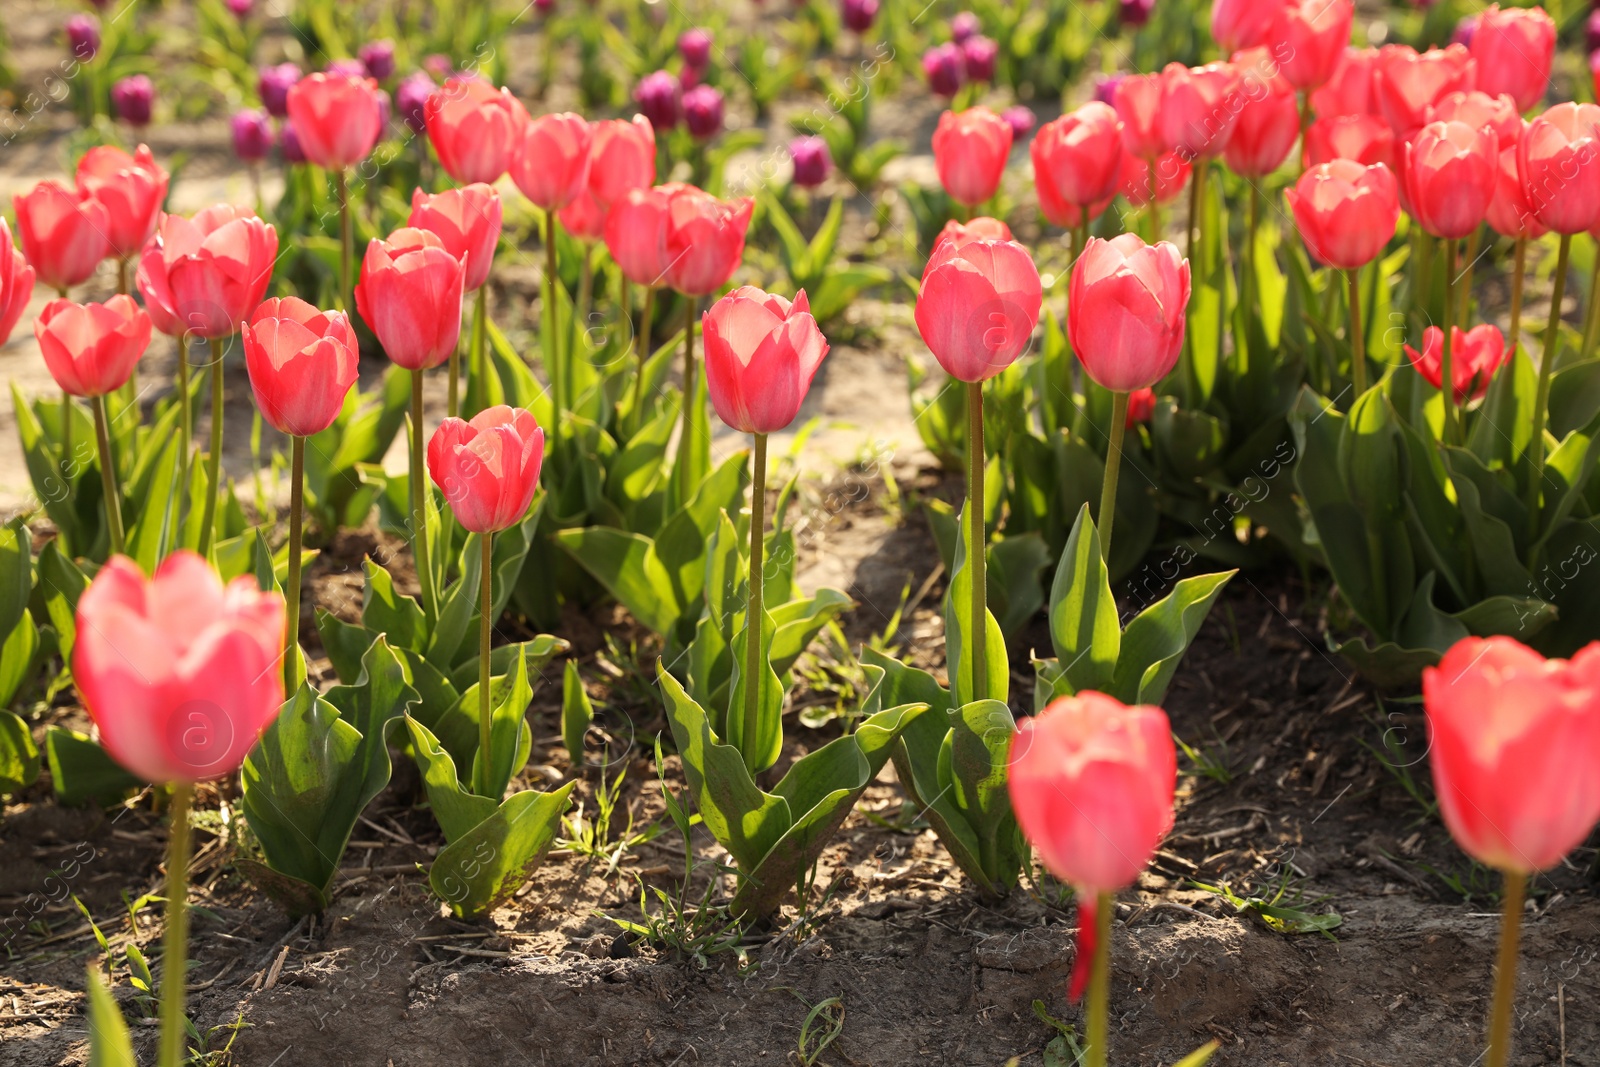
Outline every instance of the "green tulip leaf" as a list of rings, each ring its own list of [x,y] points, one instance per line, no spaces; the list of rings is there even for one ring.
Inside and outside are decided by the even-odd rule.
[[[0,795],[9,795],[28,787],[37,779],[40,768],[40,754],[26,722],[10,711],[0,710]]]
[[[74,807],[92,804],[109,805],[120,801],[130,792],[145,784],[114,761],[103,747],[88,736],[62,727],[50,726],[45,733],[45,755],[57,801],[63,806]]]

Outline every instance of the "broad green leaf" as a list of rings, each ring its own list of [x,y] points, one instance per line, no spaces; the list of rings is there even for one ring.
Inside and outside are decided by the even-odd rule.
[[[112,997],[99,968],[91,963],[87,970],[87,990],[90,1042],[88,1067],[137,1067],[129,1031],[121,1011]]]
[[[593,706],[583,685],[576,661],[568,659],[565,666],[563,682],[562,725],[563,741],[575,772],[585,765],[584,739],[588,729],[594,718]]]
[[[1052,643],[1062,671],[1073,690],[1105,689],[1110,685],[1119,659],[1122,637],[1118,611],[1103,561],[1099,534],[1086,504],[1080,510],[1057,569],[1051,592],[1049,618]]]
[[[0,527],[0,639],[11,633],[26,612],[32,588],[31,536],[22,518],[18,517]]]
[[[0,644],[0,710],[10,705],[26,683],[34,677],[46,652],[46,642],[41,640],[41,635],[31,615],[25,613],[16,625]]]
[[[473,791],[499,802],[511,778],[526,761],[531,741],[531,733],[525,717],[532,698],[525,657],[517,656],[508,674],[490,679],[490,753],[484,753],[478,744],[473,751],[471,783]],[[462,693],[461,708],[473,714],[475,723],[480,712],[480,688],[476,684]]]
[[[536,870],[554,842],[574,784],[570,782],[550,792],[519,791],[439,851],[429,872],[430,887],[461,917],[485,915],[510,898]]]
[[[374,633],[386,634],[392,645],[421,652],[427,648],[428,623],[422,609],[414,598],[396,592],[388,570],[370,558],[363,562],[366,578],[363,600],[362,620],[365,628]]]
[[[1109,692],[1127,704],[1160,704],[1175,671],[1222,589],[1236,572],[1227,571],[1181,579],[1169,595],[1144,610],[1129,623],[1123,632],[1120,652]]]
[[[40,768],[40,754],[26,722],[10,711],[0,710],[0,795],[7,795],[28,787],[37,779]]]
[[[978,628],[971,616],[972,570],[968,567],[966,546],[969,539],[968,508],[964,507],[962,513],[961,536],[958,541],[954,568],[946,596],[945,610],[948,669],[953,699],[959,704],[968,703],[975,690],[971,657],[972,643]],[[986,636],[983,690],[994,698],[1005,699],[1009,690],[1009,664],[1000,627],[992,613],[986,610],[984,632]]]
[[[562,530],[554,535],[556,541],[645,627],[663,636],[673,629],[684,606],[678,600],[668,573],[656,555],[654,542],[644,536],[606,527],[592,527]]]
[[[58,804],[70,807],[87,805],[92,803],[106,805],[119,801],[129,792],[140,787],[144,783],[116,763],[106,750],[88,736],[62,727],[50,726],[45,733],[45,752]]]

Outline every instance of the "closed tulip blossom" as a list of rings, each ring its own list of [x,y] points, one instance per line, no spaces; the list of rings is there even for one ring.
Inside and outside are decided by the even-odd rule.
[[[998,42],[980,34],[969,38],[960,45],[961,49],[964,75],[969,82],[988,83],[994,79],[999,51]]]
[[[713,406],[724,423],[741,432],[762,435],[782,430],[791,424],[829,347],[813,318],[803,289],[792,300],[745,285],[724,296],[702,317],[707,385]]]
[[[443,493],[457,521],[467,530],[479,534],[503,531],[524,519],[537,489],[544,450],[544,433],[527,410],[502,405],[485,409],[469,421],[447,417],[428,441],[427,458],[429,477]]]
[[[672,184],[661,188],[668,192],[666,242],[668,284],[677,291],[692,296],[706,296],[726,284],[742,259],[746,234],[754,204],[750,197],[724,202],[694,186]]]
[[[398,115],[412,133],[421,135],[427,132],[428,103],[438,90],[438,85],[429,74],[417,70],[401,80],[396,89],[395,106]]]
[[[495,183],[512,168],[526,122],[526,112],[508,89],[497,88],[478,77],[452,77],[428,96],[424,105],[425,122],[429,138],[445,171],[462,184]]]
[[[466,264],[465,290],[479,290],[487,280],[502,230],[503,206],[498,192],[489,184],[475,183],[463,187],[432,194],[414,190],[407,226],[428,231],[437,236],[451,256]]]
[[[288,116],[288,92],[302,77],[302,70],[293,62],[288,62],[263,68],[258,72],[257,91],[263,106],[273,117],[282,119]]]
[[[136,278],[138,287],[162,332],[176,336],[186,333],[215,340],[233,335],[263,298],[277,258],[278,238],[275,229],[247,211],[220,203],[189,218],[171,214],[163,216],[154,236],[141,255]]]
[[[1089,989],[1087,1016],[1088,1062],[1104,1063],[1108,1039],[1107,996],[1113,893],[1134,884],[1173,825],[1177,769],[1176,753],[1168,718],[1160,708],[1149,705],[1128,706],[1092,689],[1053,701],[1036,716],[1024,720],[1012,740],[1007,771],[1008,794],[1018,825],[1048,871],[1075,888],[1079,908],[1078,949],[1068,996],[1075,1002]]]
[[[155,87],[147,75],[137,74],[119,80],[113,84],[109,93],[112,110],[116,117],[136,128],[143,128],[151,122]]]
[[[1499,329],[1491,324],[1481,324],[1467,331],[1452,326],[1454,399],[1457,404],[1483,396],[1494,374],[1509,358],[1511,354]],[[1409,345],[1404,346],[1405,353],[1420,376],[1436,389],[1442,388],[1443,374],[1442,356],[1443,344],[1442,329],[1431,325],[1425,329],[1421,353]]]
[[[467,265],[450,254],[441,238],[430,231],[407,227],[395,231],[385,240],[373,239],[368,245],[355,295],[356,305],[364,321],[371,326],[391,361],[409,370],[420,371],[441,365],[455,349],[458,342]]]
[[[818,136],[802,136],[793,140],[788,148],[793,167],[793,183],[802,188],[815,188],[825,181],[832,167],[831,153],[826,141]]]
[[[1019,143],[1031,133],[1037,121],[1037,117],[1031,109],[1024,105],[1016,105],[1001,112],[1001,117],[1011,127],[1013,136],[1013,144]]]
[[[1217,0],[1210,6],[1211,35],[1224,52],[1229,53],[1270,44],[1282,38],[1287,10],[1284,0]]]
[[[280,143],[282,157],[285,163],[292,165],[305,164],[308,160],[300,143],[299,136],[292,122],[286,120],[281,124]]]
[[[651,289],[668,284],[667,272],[672,260],[666,248],[672,189],[663,186],[631,190],[615,203],[608,215],[604,235],[610,255],[631,283]]]
[[[1330,81],[1349,41],[1354,12],[1352,0],[1291,0],[1285,7],[1285,20],[1282,36],[1272,42],[1282,48],[1281,71],[1283,78],[1299,91],[1312,90]]]
[[[720,133],[723,127],[725,108],[723,94],[713,86],[702,84],[685,91],[682,102],[685,127],[696,140],[705,141]]]
[[[1467,50],[1459,45],[1431,49],[1421,54],[1405,45],[1387,45],[1379,51],[1374,82],[1381,112],[1399,138],[1408,138],[1426,123],[1429,109],[1451,93],[1475,88],[1476,65]]]
[[[381,82],[388,80],[396,72],[395,42],[386,38],[363,43],[358,50],[358,57],[367,76]]]
[[[1485,1062],[1489,1067],[1504,1067],[1510,1057],[1520,929],[1527,875],[1553,867],[1586,839],[1600,819],[1600,778],[1593,770],[1600,762],[1600,647],[1592,643],[1569,660],[1547,660],[1510,637],[1462,638],[1445,653],[1437,667],[1423,670],[1423,695],[1429,734],[1429,759],[1441,817],[1458,845],[1474,859],[1503,872],[1502,924]]]
[[[840,8],[841,20],[848,29],[858,34],[863,34],[871,29],[879,10],[879,0],[841,0]]]
[[[544,115],[526,121],[515,138],[516,150],[510,164],[510,173],[517,186],[532,203],[547,211],[558,210],[578,196],[588,181],[591,128],[582,117],[570,112]]]
[[[950,31],[953,42],[961,45],[982,31],[982,24],[977,14],[971,11],[960,11],[950,21]]]
[[[1589,230],[1600,220],[1600,105],[1564,103],[1554,106],[1530,122],[1520,141],[1518,163],[1525,194],[1536,219],[1548,229],[1565,236]]]
[[[1306,129],[1304,137],[1305,166],[1309,168],[1337,159],[1351,160],[1366,166],[1380,162],[1392,168],[1397,164],[1393,131],[1379,118],[1369,114],[1353,114],[1317,119]]]
[[[703,69],[708,66],[713,45],[713,38],[709,31],[702,28],[692,28],[680,33],[676,43],[678,52],[687,66],[696,69]]]
[[[21,248],[40,281],[62,293],[86,281],[109,252],[110,219],[104,205],[76,190],[70,190],[53,181],[45,181],[13,199]]]
[[[247,369],[256,403],[266,423],[292,437],[309,437],[331,426],[357,376],[358,344],[348,316],[340,311],[324,312],[296,297],[264,300],[241,331]]]
[[[1523,122],[1512,98],[1504,94],[1494,96],[1475,90],[1449,93],[1428,110],[1428,123],[1457,121],[1475,129],[1488,128],[1495,133],[1498,149],[1515,144],[1520,137]]]
[[[106,208],[109,255],[123,261],[139,252],[155,230],[168,189],[169,175],[154,159],[148,147],[141,144],[132,155],[114,146],[101,146],[90,149],[78,162],[76,180],[81,194],[100,203]]]
[[[1125,150],[1131,155],[1147,162],[1153,162],[1170,150],[1160,127],[1160,117],[1164,98],[1165,80],[1162,74],[1127,75],[1117,82],[1113,91],[1114,107],[1122,124],[1122,137]]]
[[[644,116],[635,116],[632,120],[614,119],[593,123],[589,156],[588,189],[600,206],[607,209],[632,189],[653,185],[656,177],[656,141],[653,127]]]
[[[922,66],[930,89],[939,96],[952,97],[959,92],[965,78],[965,57],[960,45],[953,41],[929,48],[922,57]]]
[[[1313,112],[1320,118],[1329,118],[1346,115],[1382,115],[1376,87],[1376,74],[1379,54],[1377,49],[1345,47],[1335,65],[1328,81],[1310,93],[1309,98]]]
[[[1399,215],[1398,188],[1392,173],[1382,163],[1368,166],[1342,159],[1311,167],[1285,195],[1299,230],[1311,254],[1320,262],[1342,269],[1355,269],[1375,259],[1393,235]]]
[[[1479,14],[1469,49],[1477,65],[1477,88],[1493,95],[1504,93],[1512,98],[1519,113],[1533,108],[1544,98],[1551,72],[1557,29],[1550,15],[1541,7],[1505,8],[1493,3]]]
[[[681,96],[682,88],[678,78],[669,72],[660,70],[643,77],[635,91],[634,98],[642,114],[657,132],[666,131],[675,127],[681,119]]]
[[[1403,169],[1411,212],[1425,232],[1450,240],[1463,238],[1482,222],[1495,189],[1498,157],[1495,133],[1487,127],[1476,129],[1458,121],[1429,123],[1406,146],[1406,164]]]
[[[603,238],[606,217],[606,213],[592,194],[586,189],[580,195],[557,212],[556,216],[563,229],[573,237],[587,244],[599,241]]]
[[[288,117],[293,121],[303,151],[311,163],[329,170],[341,171],[368,158],[383,128],[377,86],[371,79],[352,75],[334,76],[319,72],[299,81],[288,91],[287,102]]]
[[[1193,69],[1174,62],[1163,70],[1164,91],[1159,110],[1158,123],[1165,146],[1198,161],[1213,158],[1223,153],[1237,120],[1240,101],[1234,99],[1243,87],[1243,78],[1231,63],[1214,63]]]
[[[1014,242],[989,239],[942,242],[925,269],[914,315],[921,336],[945,371],[961,382],[978,383],[1000,374],[1027,350],[1041,310],[1043,286],[1028,251]]]
[[[82,63],[92,62],[98,54],[101,43],[101,33],[98,20],[90,15],[79,13],[69,17],[64,25],[70,54]]]
[[[998,190],[1011,147],[1012,133],[1009,124],[987,108],[974,107],[961,112],[945,111],[940,118],[931,142],[941,183],[951,198],[969,208],[992,198]]]
[[[1121,176],[1124,156],[1121,123],[1112,107],[1093,100],[1043,126],[1030,145],[1036,189],[1042,213],[1054,225],[1068,227],[1081,225],[1083,209],[1109,201],[1115,194]]]
[[[1154,11],[1156,0],[1118,0],[1118,15],[1119,25],[1136,28],[1144,26],[1149,20]]]
[[[1236,124],[1224,150],[1224,158],[1229,168],[1242,177],[1259,178],[1272,173],[1286,160],[1300,134],[1299,107],[1293,86],[1284,78],[1273,73],[1271,60],[1263,49],[1235,56],[1235,64],[1247,72]]]
[[[73,396],[97,398],[123,387],[149,343],[153,329],[149,316],[129,296],[118,294],[104,303],[75,304],[66,300],[56,299],[45,306],[35,323],[35,333],[47,369],[60,387]]]
[[[0,347],[6,343],[31,298],[36,275],[21,251],[14,246],[10,229],[4,219],[0,217]]]
[[[1129,428],[1136,424],[1149,422],[1153,416],[1157,396],[1152,388],[1142,388],[1133,391],[1129,396],[1129,403],[1125,426]]]
[[[235,113],[230,120],[230,128],[234,150],[237,157],[248,164],[257,164],[266,159],[273,145],[274,135],[270,118],[264,109],[245,109]]]

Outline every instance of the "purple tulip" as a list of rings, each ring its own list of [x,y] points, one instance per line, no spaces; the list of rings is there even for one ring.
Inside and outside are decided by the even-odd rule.
[[[981,24],[977,15],[970,11],[962,11],[952,18],[950,26],[953,41],[959,45],[981,32]]]
[[[841,0],[841,18],[846,27],[858,34],[864,33],[872,27],[879,10],[879,0]]]
[[[965,72],[968,79],[975,82],[990,82],[994,78],[999,47],[996,41],[981,35],[968,38],[961,46]]]
[[[677,49],[685,64],[694,70],[702,70],[708,65],[713,41],[709,31],[699,28],[692,28],[683,32],[677,39]]]
[[[402,120],[415,134],[423,134],[426,130],[425,107],[428,100],[437,89],[437,85],[427,73],[417,71],[401,80],[396,90],[395,105]]]
[[[801,136],[790,142],[789,151],[793,164],[793,181],[795,185],[806,188],[813,188],[821,184],[827,177],[832,167],[831,153],[826,141],[818,136]]]
[[[1117,87],[1126,76],[1122,73],[1099,74],[1094,78],[1095,93],[1095,99],[1112,106],[1115,104],[1115,95]]]
[[[363,44],[358,51],[359,58],[365,70],[366,75],[380,81],[387,81],[395,73],[395,45],[392,40],[380,39]]]
[[[225,0],[226,5],[232,14],[237,18],[242,19],[249,14],[252,9],[254,4],[254,0]]]
[[[150,79],[141,73],[118,80],[110,89],[110,97],[113,113],[131,126],[142,128],[150,123],[154,93],[154,87]]]
[[[678,79],[669,72],[662,70],[651,73],[643,78],[636,88],[634,97],[640,111],[658,132],[669,130],[677,125],[680,118],[680,88]]]
[[[708,140],[722,130],[724,118],[724,97],[720,90],[708,85],[698,85],[683,94],[682,104],[685,123],[691,134],[697,140]]]
[[[236,112],[231,119],[231,128],[234,150],[239,159],[248,163],[257,163],[268,155],[273,143],[273,132],[270,117],[264,109],[246,109]]]
[[[65,29],[71,53],[74,57],[83,62],[93,61],[98,52],[101,41],[99,22],[93,16],[80,13],[67,18]]]
[[[281,119],[287,116],[287,96],[289,91],[301,78],[302,72],[296,64],[287,62],[274,66],[264,67],[259,72],[257,88],[262,104],[271,115]]]
[[[302,164],[308,161],[292,122],[286,121],[281,126],[280,144],[284,161],[291,164]]]
[[[1458,23],[1452,34],[1452,43],[1457,43],[1470,48],[1478,23],[1478,16],[1469,15],[1462,18]],[[1595,11],[1586,23],[1586,37],[1590,50],[1600,46],[1600,11]]]
[[[1120,0],[1119,14],[1121,23],[1126,26],[1139,27],[1147,23],[1152,15],[1154,6],[1154,0]]]
[[[952,42],[932,47],[923,54],[922,63],[929,86],[936,94],[952,98],[959,90],[963,82],[964,59],[961,47]]]
[[[1029,107],[1018,105],[1005,110],[1001,116],[1010,126],[1012,130],[1014,144],[1020,144],[1032,131],[1036,122],[1036,117]]]

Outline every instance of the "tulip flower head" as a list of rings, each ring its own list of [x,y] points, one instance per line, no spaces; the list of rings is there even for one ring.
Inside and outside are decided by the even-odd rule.
[[[1160,118],[1165,90],[1165,78],[1162,74],[1127,75],[1117,82],[1113,91],[1114,107],[1122,124],[1122,134],[1125,150],[1131,155],[1148,162],[1158,159],[1169,150],[1160,128]]]
[[[826,141],[818,136],[802,136],[794,139],[788,147],[793,166],[793,183],[803,188],[815,188],[825,181],[832,167],[831,153]]]
[[[343,170],[367,158],[378,141],[383,124],[377,83],[364,76],[317,73],[299,81],[288,91],[287,104],[289,118],[293,121],[301,147],[310,163],[329,170]]]
[[[247,163],[258,163],[266,158],[272,147],[274,136],[270,118],[265,109],[245,109],[235,113],[230,120],[230,125],[234,150],[237,157]]]
[[[1505,8],[1493,3],[1479,14],[1470,44],[1470,51],[1477,65],[1477,88],[1493,95],[1504,93],[1512,98],[1519,113],[1533,108],[1543,99],[1549,82],[1557,33],[1554,21],[1542,7]]]
[[[143,128],[151,122],[155,87],[147,75],[137,74],[120,79],[112,85],[109,95],[113,111],[116,117],[136,128]]]
[[[1068,299],[1068,327],[1073,348],[1087,375],[1112,392],[1127,392],[1155,385],[1172,370],[1182,349],[1187,305],[1191,288],[1190,265],[1172,244],[1163,241],[1149,246],[1135,234],[1125,233],[1109,241],[1091,237],[1074,265]]]
[[[438,237],[449,255],[466,264],[465,290],[477,291],[487,280],[502,231],[503,206],[497,191],[489,184],[475,183],[431,195],[414,189],[411,212],[406,226],[429,231]]]
[[[1331,79],[1349,42],[1354,12],[1353,0],[1291,0],[1284,8],[1283,35],[1271,42],[1280,46],[1283,54],[1281,75],[1296,89],[1304,91],[1322,86]]]
[[[1408,138],[1426,123],[1429,108],[1451,93],[1475,88],[1476,65],[1467,50],[1459,44],[1419,53],[1405,45],[1388,45],[1378,51],[1374,83],[1381,112],[1399,138]]]
[[[451,77],[428,96],[424,104],[425,122],[429,137],[446,172],[462,184],[483,183],[492,184],[514,166],[514,157],[520,148],[527,121],[526,112],[509,90],[496,88],[479,77]]]
[[[1366,166],[1381,162],[1392,168],[1396,165],[1394,136],[1392,130],[1379,117],[1368,114],[1352,114],[1317,119],[1306,129],[1304,137],[1305,166],[1309,168],[1337,159],[1352,160]]]
[[[1012,232],[1007,224],[1000,220],[986,216],[978,216],[964,223],[957,220],[948,220],[935,241],[930,259],[938,256],[947,244],[963,245],[969,242],[980,240],[1009,242],[1014,240]]]
[[[1208,159],[1220,155],[1226,147],[1237,121],[1241,102],[1236,98],[1243,87],[1243,79],[1231,63],[1215,63],[1196,68],[1188,68],[1173,62],[1163,70],[1163,94],[1158,117],[1158,126],[1166,148],[1178,151],[1191,159]]]
[[[635,116],[632,120],[612,119],[592,124],[589,154],[588,189],[600,206],[607,209],[632,189],[653,185],[656,178],[656,140],[653,126],[644,116]]]
[[[727,283],[742,261],[746,233],[753,209],[753,200],[747,197],[724,202],[693,186],[673,183],[660,188],[667,194],[665,239],[666,279],[671,288],[690,296],[709,295]]]
[[[438,86],[429,74],[417,70],[400,81],[395,92],[395,106],[399,116],[413,134],[427,133],[427,118],[428,102],[438,90]]]
[[[309,437],[333,425],[357,376],[359,351],[355,333],[345,312],[324,312],[296,297],[265,300],[241,330],[247,369],[254,397],[265,421],[279,431],[292,436]]]
[[[137,254],[154,232],[168,191],[169,175],[154,159],[149,147],[140,144],[132,156],[113,145],[93,147],[81,157],[76,170],[76,181],[80,194],[100,203],[106,208],[109,255],[122,260]]]
[[[968,81],[978,83],[988,83],[994,80],[999,50],[999,44],[988,37],[977,35],[969,38],[960,45],[961,50],[964,75]]]
[[[1152,169],[1154,172],[1154,194],[1156,202],[1163,205],[1175,200],[1186,184],[1192,172],[1192,166],[1179,152],[1167,152],[1151,163],[1132,155],[1125,155],[1118,190],[1134,207],[1144,207],[1152,201]]]
[[[430,478],[442,491],[457,521],[468,531],[483,534],[499,532],[519,523],[526,515],[538,486],[544,450],[544,434],[529,411],[501,405],[483,410],[468,422],[454,417],[445,418],[428,442],[427,463]]]
[[[395,72],[396,65],[394,41],[389,39],[379,39],[362,44],[358,50],[358,57],[366,76],[380,82],[387,81]]]
[[[540,116],[525,121],[515,139],[516,149],[510,164],[511,179],[531,202],[547,211],[559,210],[574,199],[585,189],[588,179],[592,134],[590,126],[581,116],[568,112]]]
[[[952,97],[961,89],[965,74],[965,57],[959,43],[951,42],[929,48],[922,57],[922,65],[930,89],[939,96]]]
[[[1600,645],[1591,644],[1569,661],[1547,660],[1509,637],[1464,638],[1445,653],[1438,666],[1423,671],[1423,695],[1429,729],[1429,757],[1442,818],[1459,846],[1476,860],[1504,871],[1530,873],[1552,867],[1584,841],[1600,818],[1600,777],[1593,773],[1600,760]]]
[[[975,206],[993,197],[998,189],[1012,143],[1011,126],[988,108],[974,107],[961,112],[946,111],[941,116],[932,140],[932,146],[941,183],[951,198],[964,205]]]
[[[799,291],[793,302],[751,286],[741,286],[717,301],[702,317],[707,389],[716,412],[727,425],[744,433],[765,434],[781,430],[792,424],[829,347],[810,311],[805,291]]]
[[[164,214],[151,241],[144,247],[135,279],[157,328],[174,337],[188,332],[209,339],[225,338],[236,332],[261,301],[272,275],[278,249],[276,229],[247,211],[221,203],[198,213],[192,218]]]
[[[288,116],[288,92],[302,77],[302,70],[291,61],[277,65],[262,68],[258,74],[257,91],[263,106],[273,117],[281,119]]]
[[[1485,393],[1493,376],[1509,359],[1511,354],[1499,329],[1491,324],[1482,324],[1466,331],[1452,326],[1452,369],[1454,381],[1454,399],[1459,404],[1470,398],[1481,398]],[[1431,325],[1425,329],[1423,349],[1420,353],[1409,345],[1403,347],[1412,365],[1423,378],[1436,389],[1442,388],[1442,329]]]
[[[1225,162],[1235,173],[1248,178],[1260,178],[1275,171],[1287,158],[1300,134],[1299,108],[1294,88],[1285,78],[1277,74],[1275,65],[1263,48],[1234,56],[1234,65],[1245,72],[1241,104],[1233,131],[1224,150]]]
[[[1019,143],[1029,135],[1036,124],[1037,119],[1033,111],[1025,105],[1016,105],[1001,112],[1001,117],[1011,127],[1013,136],[1013,144]]]
[[[1496,187],[1498,156],[1495,132],[1487,127],[1475,129],[1460,121],[1428,123],[1405,147],[1404,176],[1410,212],[1424,230],[1432,235],[1455,240],[1469,235],[1483,221]]]
[[[31,297],[36,275],[21,251],[14,246],[10,229],[4,219],[0,217],[0,345],[4,345],[17,324]]]
[[[840,10],[842,23],[854,33],[863,34],[871,29],[879,10],[879,0],[841,0]]]
[[[1283,0],[1216,0],[1211,7],[1211,31],[1214,39],[1224,52],[1229,53],[1270,44],[1283,38],[1287,6]]]
[[[91,62],[97,56],[101,42],[99,21],[91,15],[80,13],[68,18],[65,24],[65,30],[70,52],[73,57],[81,62]]]
[[[400,366],[417,372],[445,363],[458,344],[461,319],[461,303],[468,264],[451,255],[441,237],[427,230],[406,227],[395,231],[385,240],[373,239],[368,246],[354,294],[359,315],[372,328],[390,359]]]
[[[1517,156],[1522,135],[1521,131],[1513,141],[1500,145],[1495,191],[1484,220],[1498,233],[1511,238],[1536,239],[1547,231],[1534,214],[1518,172]]]
[[[1128,408],[1125,425],[1130,428],[1139,423],[1149,422],[1153,416],[1157,396],[1152,388],[1142,388],[1130,392]]]
[[[137,362],[148,347],[152,332],[151,317],[127,295],[117,294],[104,303],[76,304],[62,298],[48,303],[35,322],[35,334],[47,369],[64,392],[79,397],[98,397],[114,391],[126,384]]]
[[[672,191],[669,187],[659,186],[631,190],[612,206],[608,214],[603,234],[609,253],[627,278],[634,284],[652,288],[670,284],[667,275],[673,260],[666,249]]]
[[[1377,49],[1345,47],[1339,57],[1327,82],[1311,92],[1310,101],[1313,112],[1319,117],[1330,118],[1345,115],[1369,114],[1382,117],[1376,87],[1376,74],[1379,53]]]
[[[1523,123],[1512,98],[1504,94],[1494,96],[1475,90],[1454,92],[1442,98],[1428,110],[1427,119],[1429,123],[1457,121],[1475,129],[1487,127],[1493,131],[1500,149],[1513,144],[1520,138]]]
[[[17,221],[17,230],[23,252],[43,283],[63,292],[87,280],[101,261],[109,254],[111,222],[105,206],[78,190],[70,190],[53,181],[43,181],[26,194],[17,194],[13,200]]]
[[[925,267],[914,316],[922,338],[946,372],[965,383],[980,382],[1000,374],[1027,350],[1042,307],[1042,284],[1032,258],[1022,246],[1012,241],[980,238],[942,241]]]
[[[1043,126],[1029,147],[1040,206],[1047,220],[1060,227],[1078,224],[1082,209],[1109,201],[1115,194],[1122,172],[1124,152],[1121,123],[1114,108],[1093,100]]]
[[[953,42],[958,45],[963,44],[968,40],[980,33],[982,29],[981,22],[977,14],[969,10],[964,10],[953,16],[950,22],[950,31]]]
[[[643,77],[635,91],[634,98],[641,112],[656,131],[661,132],[674,128],[681,119],[681,84],[676,76],[664,70],[659,70]]]
[[[1537,222],[1553,232],[1570,235],[1591,229],[1600,219],[1600,105],[1564,103],[1555,105],[1529,123],[1518,144],[1518,171],[1526,199]]]
[[[701,84],[685,91],[682,100],[683,115],[686,128],[696,140],[705,141],[720,133],[723,127],[725,107],[723,93],[712,85]]]
[[[241,576],[225,586],[215,570],[197,554],[181,549],[166,557],[148,580],[134,561],[122,555],[110,559],[80,596],[76,614],[78,635],[72,654],[74,680],[108,754],[136,776],[155,783],[209,780],[234,774],[284,701],[284,688],[278,662],[283,646],[285,607],[281,594],[261,591],[254,577]]]
[[[1376,258],[1393,235],[1399,215],[1398,187],[1390,170],[1381,163],[1368,166],[1342,159],[1311,167],[1285,195],[1309,252],[1324,264],[1342,269],[1355,269]]]

